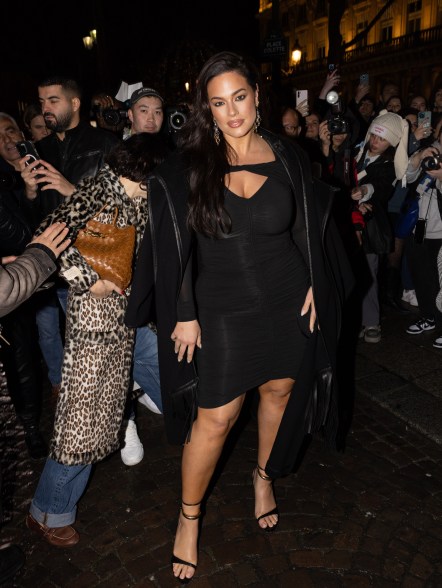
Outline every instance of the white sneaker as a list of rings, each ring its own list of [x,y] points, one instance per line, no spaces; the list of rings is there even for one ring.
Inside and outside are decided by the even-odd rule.
[[[402,297],[402,301],[406,302],[412,306],[418,307],[418,302],[415,294],[415,290],[410,290],[404,289]]]
[[[156,414],[162,414],[160,410],[154,402],[148,395],[148,394],[144,392],[139,396],[138,397],[138,401],[152,412]]]
[[[125,434],[124,446],[121,450],[121,458],[124,464],[130,466],[136,465],[143,459],[144,453],[144,448],[138,436],[135,420],[128,420],[128,422]]]
[[[374,325],[376,326],[371,326],[365,327],[364,338],[365,342],[370,343],[379,343],[381,340],[381,327],[378,325]]]

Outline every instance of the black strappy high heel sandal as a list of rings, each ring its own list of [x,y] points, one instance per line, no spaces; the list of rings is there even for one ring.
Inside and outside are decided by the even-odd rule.
[[[172,554],[171,561],[172,565],[175,564],[180,564],[194,568],[196,571],[197,564],[183,560]],[[182,516],[185,518],[192,521],[198,521],[202,515],[201,510],[195,515],[190,515],[185,512],[182,506],[180,508]],[[179,580],[181,584],[188,584],[192,580],[194,576],[191,578],[186,578],[182,579],[176,576],[173,576]],[[189,507],[201,505],[201,502],[191,504],[186,502],[182,501],[182,505],[187,506]]]
[[[277,506],[269,512],[263,514],[256,518],[258,522],[262,519],[269,516],[274,515],[278,515],[278,521],[272,526],[268,526],[264,528],[260,526],[261,529],[266,532],[273,532],[276,528],[279,523],[279,511]],[[265,470],[258,464],[254,469],[252,475],[252,479],[254,484],[255,476],[255,472],[263,480],[272,484],[272,490],[273,488],[273,479],[265,474]]]

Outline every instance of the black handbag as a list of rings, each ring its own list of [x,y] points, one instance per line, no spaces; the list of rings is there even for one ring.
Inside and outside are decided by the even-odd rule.
[[[365,226],[362,230],[362,245],[365,253],[385,254],[391,252],[393,248],[393,235],[389,219],[386,212],[381,205],[376,205],[376,203],[370,202],[373,208],[371,212],[364,215]]]
[[[399,216],[395,225],[395,236],[400,239],[404,239],[410,235],[411,235],[416,225],[419,215],[419,200],[413,192],[413,195],[407,195],[402,205]]]

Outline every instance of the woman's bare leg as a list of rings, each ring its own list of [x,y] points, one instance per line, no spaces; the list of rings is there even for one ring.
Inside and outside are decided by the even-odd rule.
[[[260,400],[258,410],[258,435],[259,439],[258,454],[258,463],[261,468],[265,468],[285,409],[294,384],[294,380],[289,378],[284,379],[272,380],[267,382],[259,387]],[[256,518],[269,511],[275,508],[276,504],[271,482],[262,479],[256,472],[254,477],[255,497],[255,514]],[[278,515],[274,514],[263,518],[258,523],[263,529],[274,526],[278,521]],[[260,474],[266,474],[262,470]]]
[[[244,394],[231,402],[221,407],[213,409],[198,409],[198,417],[194,423],[190,442],[184,445],[182,460],[182,501],[196,506],[182,506],[185,513],[192,516],[197,515],[200,511],[200,504],[204,496],[223,448],[227,435],[238,418],[244,399]],[[174,555],[182,560],[197,564],[198,521],[187,519],[180,513],[173,551]],[[173,571],[175,576],[181,579],[190,578],[194,575],[194,568],[181,564],[173,564]]]

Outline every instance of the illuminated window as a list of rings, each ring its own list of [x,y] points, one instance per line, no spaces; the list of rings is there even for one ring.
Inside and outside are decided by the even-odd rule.
[[[316,10],[315,13],[315,17],[318,18],[322,17],[327,16],[328,12],[327,10],[328,6],[328,4],[326,0],[317,0]]]
[[[408,14],[409,14],[421,11],[422,7],[422,0],[409,0],[408,5]]]
[[[360,33],[366,29],[368,25],[368,22],[369,21],[365,20],[358,23],[357,22],[356,29],[356,34]],[[359,42],[358,40],[357,47],[359,48],[367,46],[367,36],[366,34]]]
[[[407,32],[410,33],[415,33],[420,31],[421,18],[415,18],[409,20],[407,26]]]
[[[393,28],[391,24],[387,25],[383,25],[381,29],[381,41],[386,42],[391,41],[393,36]]]
[[[307,6],[306,4],[302,4],[297,7],[297,23],[298,25],[305,24],[308,22],[307,15]]]
[[[319,46],[317,49],[317,59],[322,59],[326,57],[326,55],[325,46]]]

